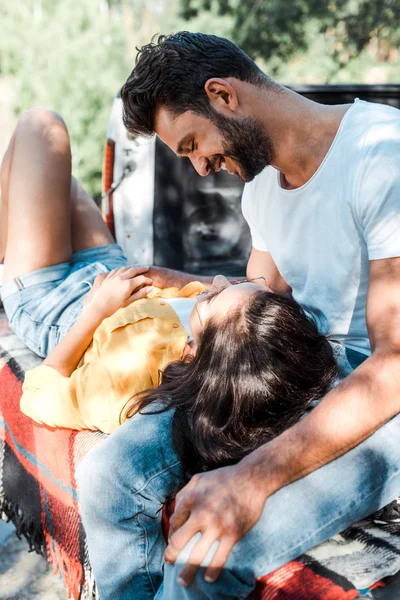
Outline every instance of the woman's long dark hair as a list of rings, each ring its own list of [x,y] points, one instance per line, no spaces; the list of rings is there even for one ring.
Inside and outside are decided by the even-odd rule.
[[[162,374],[159,387],[140,393],[134,397],[124,413],[126,418],[160,400],[166,409],[176,408],[172,424],[174,445],[188,475],[234,463],[299,420],[308,405],[328,392],[337,375],[337,368],[331,347],[326,337],[320,333],[314,320],[306,314],[299,304],[290,297],[262,290],[254,294],[242,305],[222,319],[208,321],[201,335],[195,356],[170,363]]]

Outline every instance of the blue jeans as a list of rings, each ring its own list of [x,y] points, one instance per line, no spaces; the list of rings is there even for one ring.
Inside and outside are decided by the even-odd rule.
[[[400,415],[394,418],[364,442],[340,458],[282,489],[268,499],[261,519],[233,549],[222,574],[215,584],[205,584],[201,570],[188,590],[177,584],[177,576],[190,550],[190,543],[182,552],[175,566],[165,566],[163,584],[162,557],[165,545],[160,526],[162,505],[166,497],[174,495],[184,483],[179,461],[174,450],[170,433],[172,411],[156,415],[137,415],[125,423],[104,442],[89,453],[79,467],[77,473],[83,520],[88,539],[89,553],[101,600],[157,600],[204,599],[222,600],[246,598],[254,587],[256,578],[270,572],[387,504],[400,494]]]
[[[34,352],[42,357],[46,357],[72,327],[81,313],[85,297],[91,288],[96,276],[126,265],[127,261],[119,244],[110,244],[85,249],[72,255],[70,262],[48,266],[15,278],[1,287],[1,297],[11,328],[22,341]]]
[[[87,537],[90,559],[101,600],[142,600],[153,599],[162,582],[162,557],[166,545],[161,530],[162,507],[167,497],[173,497],[185,483],[179,460],[173,448],[170,432],[172,411],[154,415],[137,415],[123,424],[103,442],[89,452],[77,468],[76,475],[78,486],[82,518]]]

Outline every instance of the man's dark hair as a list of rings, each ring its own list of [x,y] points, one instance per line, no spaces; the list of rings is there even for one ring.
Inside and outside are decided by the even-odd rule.
[[[218,321],[210,319],[202,332],[195,356],[170,363],[161,375],[161,385],[134,396],[124,411],[124,417],[132,417],[139,409],[143,414],[175,408],[172,426],[172,434],[176,450],[187,475],[235,463],[249,453],[276,436],[299,420],[310,403],[326,394],[337,377],[337,365],[328,338],[320,333],[315,322],[292,297],[261,290],[252,295],[247,301]],[[151,406],[153,402],[162,403],[162,409]]]
[[[176,116],[188,110],[204,116],[210,117],[212,110],[204,87],[207,80],[214,77],[225,78],[232,77],[259,86],[264,85],[277,86],[235,43],[224,38],[200,33],[179,32],[172,35],[161,35],[154,41],[142,47],[138,52],[135,66],[121,91],[123,106],[123,120],[126,128],[132,135],[153,135],[156,110],[162,105]]]

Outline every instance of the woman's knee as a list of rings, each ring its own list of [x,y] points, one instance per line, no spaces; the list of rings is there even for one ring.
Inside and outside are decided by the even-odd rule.
[[[0,169],[0,184],[1,194],[4,200],[7,197],[8,193],[9,176],[11,167],[12,153],[12,148],[11,144],[10,144],[2,159]]]
[[[70,145],[68,131],[65,123],[61,116],[54,111],[41,107],[32,107],[20,115],[14,134],[15,139],[23,136],[25,140],[34,137],[36,145],[42,141],[50,148],[56,152],[70,153]]]
[[[27,110],[20,115],[17,125],[7,150],[2,159],[0,170],[0,181],[3,194],[5,193],[11,168],[14,143],[15,138],[21,134],[25,137],[34,134],[48,138],[55,134],[59,136],[61,131],[62,134],[68,136],[67,128],[65,122],[59,114],[51,110],[40,107],[34,107]]]
[[[37,106],[39,107],[33,107],[28,109],[21,114],[18,120],[16,131],[23,129],[29,129],[34,130],[52,127],[54,124],[61,125],[66,129],[66,124],[60,115],[56,111]]]

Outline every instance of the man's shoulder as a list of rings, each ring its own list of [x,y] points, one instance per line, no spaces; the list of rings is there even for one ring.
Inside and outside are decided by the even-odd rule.
[[[375,147],[389,147],[394,144],[400,147],[400,110],[392,106],[358,100],[354,108],[347,131],[350,138],[355,146],[368,152]]]
[[[392,105],[385,104],[356,99],[353,106],[353,114],[355,118],[357,117],[363,119],[365,124],[373,123],[375,119],[379,122],[384,122],[392,120],[400,120],[400,110]]]

